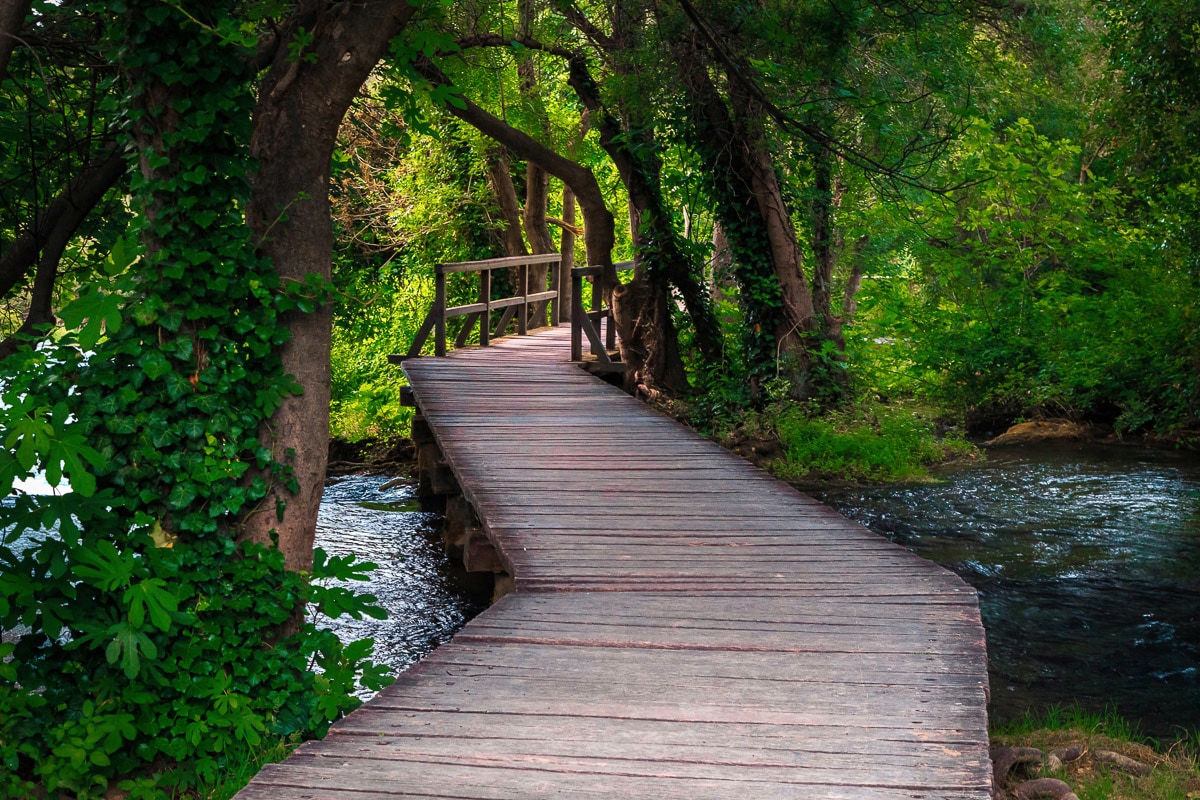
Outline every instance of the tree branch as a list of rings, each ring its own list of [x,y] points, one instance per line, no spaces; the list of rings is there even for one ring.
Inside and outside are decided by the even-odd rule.
[[[0,257],[0,297],[5,296],[24,280],[30,271],[39,261],[40,255],[49,243],[65,233],[68,240],[103,196],[117,181],[125,171],[124,158],[113,148],[67,186],[46,208],[30,228],[20,235]]]

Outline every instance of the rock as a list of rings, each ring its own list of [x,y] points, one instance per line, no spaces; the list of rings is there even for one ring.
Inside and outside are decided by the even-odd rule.
[[[1086,751],[1086,745],[1078,743],[1065,747],[1056,748],[1047,754],[1046,765],[1047,769],[1052,772],[1061,769],[1064,763],[1071,762],[1081,757]]]
[[[985,443],[988,447],[1030,444],[1051,441],[1078,441],[1090,438],[1092,430],[1087,426],[1067,420],[1043,420],[1038,421],[1019,423],[1011,427],[1004,433]]]
[[[1043,778],[1024,782],[1016,787],[1015,794],[1017,800],[1037,800],[1041,798],[1050,798],[1054,800],[1079,800],[1078,796],[1073,792],[1068,784],[1056,779]]]
[[[1093,759],[1098,763],[1109,764],[1122,771],[1137,775],[1146,775],[1152,771],[1152,766],[1146,764],[1112,751],[1098,750],[1092,753]]]

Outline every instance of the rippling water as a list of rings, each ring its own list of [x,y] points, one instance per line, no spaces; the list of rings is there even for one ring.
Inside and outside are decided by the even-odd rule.
[[[326,488],[319,516],[316,544],[331,555],[353,555],[379,564],[369,584],[353,583],[349,586],[375,594],[388,613],[387,620],[341,618],[321,623],[334,629],[344,641],[372,636],[376,640],[375,659],[400,672],[451,637],[469,619],[485,607],[472,593],[444,554],[441,538],[442,516],[418,511],[413,487],[404,485],[383,489],[394,477],[353,475],[332,480]]]
[[[815,491],[814,495],[843,513],[925,557],[949,567],[979,590],[988,643],[994,716],[1008,719],[1030,708],[1076,703],[1096,711],[1112,706],[1152,735],[1171,737],[1181,728],[1200,730],[1200,472],[1196,456],[1157,451],[1068,445],[993,450],[985,463],[948,470],[936,484]]]

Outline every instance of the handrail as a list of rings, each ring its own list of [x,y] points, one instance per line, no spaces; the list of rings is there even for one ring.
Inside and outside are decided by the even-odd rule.
[[[475,325],[479,322],[479,344],[487,347],[490,339],[502,337],[515,317],[518,335],[527,335],[531,318],[544,319],[548,307],[551,326],[558,326],[561,320],[559,276],[557,268],[548,269],[549,289],[530,292],[529,267],[560,264],[562,255],[556,253],[507,257],[475,261],[440,263],[435,266],[435,292],[433,304],[406,354],[389,356],[389,362],[396,363],[419,356],[430,334],[434,333],[435,355],[444,357],[447,351],[446,320],[465,315],[467,320],[455,339],[454,347],[463,347]],[[447,308],[446,275],[479,272],[479,301]],[[491,272],[497,269],[507,269],[517,267],[517,295],[505,298],[491,299]],[[494,330],[491,325],[492,311],[503,312]]]
[[[571,358],[572,362],[583,362],[582,340],[585,334],[588,338],[590,352],[604,368],[620,368],[619,362],[614,362],[608,353],[616,348],[616,328],[611,308],[603,304],[605,292],[604,278],[607,270],[604,266],[591,265],[572,269]],[[585,310],[582,297],[583,278],[592,278],[592,289],[591,310]],[[634,261],[625,261],[614,264],[616,270],[632,268]],[[601,337],[601,326],[604,330],[603,341]],[[607,324],[601,325],[601,320],[605,320]]]

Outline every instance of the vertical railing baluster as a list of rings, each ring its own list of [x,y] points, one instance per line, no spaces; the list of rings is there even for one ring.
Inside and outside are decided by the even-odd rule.
[[[446,344],[446,276],[440,263],[435,269],[435,294],[434,303],[435,325],[435,354],[440,357],[445,356],[447,351]]]
[[[559,326],[562,318],[561,307],[559,265],[558,263],[551,263],[548,269],[549,281],[549,290],[555,292],[555,296],[550,301],[550,325],[555,327]]]
[[[480,302],[485,303],[485,309],[482,313],[479,338],[481,346],[488,346],[490,338],[491,273],[491,269],[485,267],[480,272]]]
[[[575,362],[582,361],[582,320],[585,314],[582,296],[582,276],[572,270],[571,279],[572,288],[571,297],[572,308],[571,313],[571,360]]]
[[[528,283],[529,265],[523,264],[518,267],[518,284],[519,296],[522,301],[520,306],[521,310],[517,317],[518,327],[518,335],[527,335],[530,309],[528,299]]]

